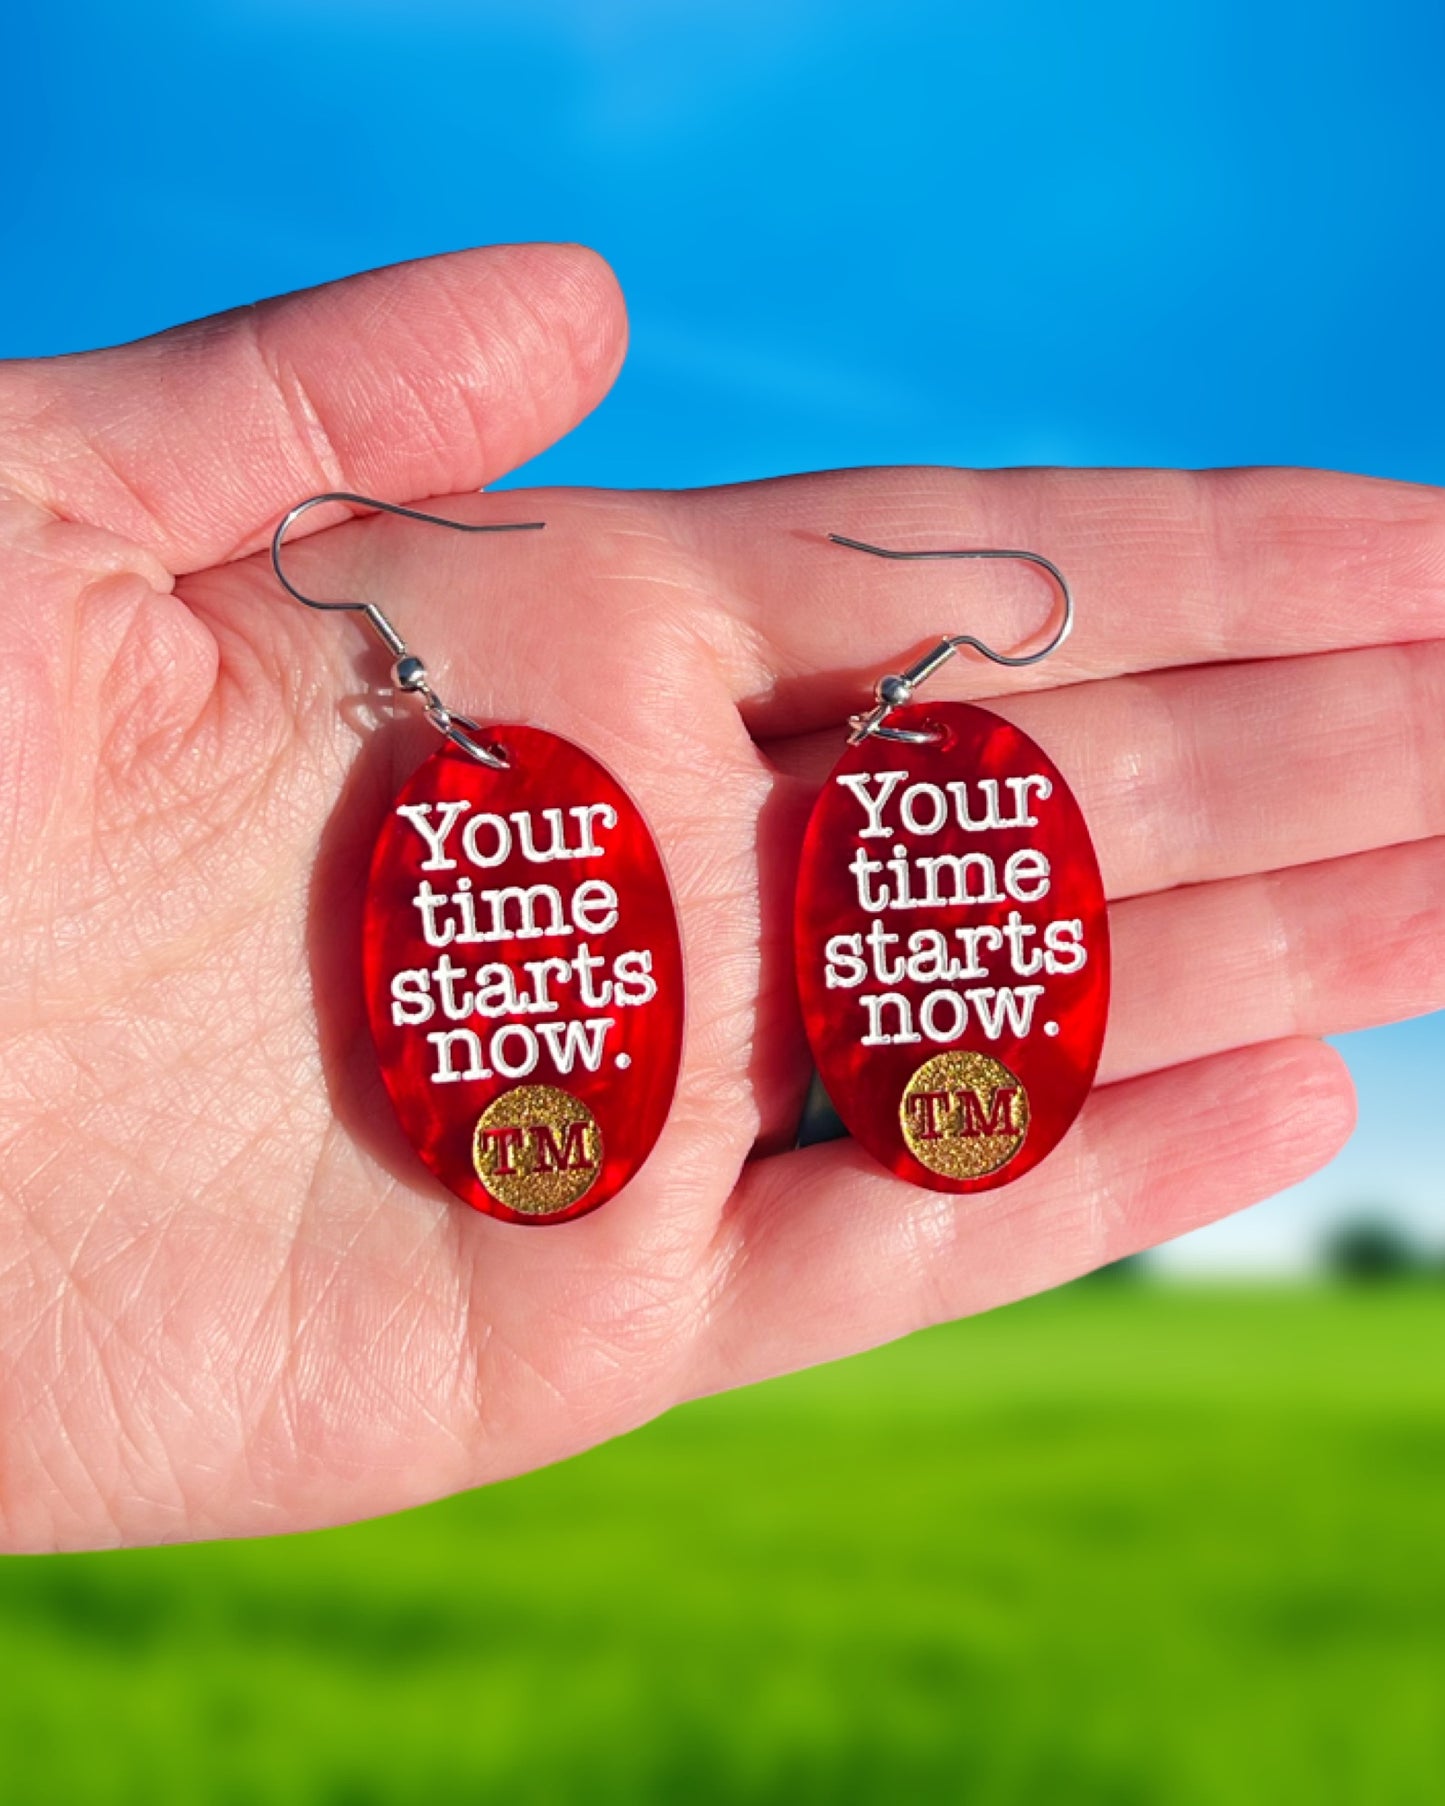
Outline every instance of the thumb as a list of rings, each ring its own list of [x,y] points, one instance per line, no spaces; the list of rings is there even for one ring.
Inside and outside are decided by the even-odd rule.
[[[577,245],[487,247],[386,268],[228,313],[111,350],[0,366],[0,483],[62,518],[83,521],[149,547],[179,576],[255,550],[279,514],[305,494],[336,487],[404,499],[475,489],[544,449],[600,402],[622,364],[626,315],[614,276],[601,257]]]

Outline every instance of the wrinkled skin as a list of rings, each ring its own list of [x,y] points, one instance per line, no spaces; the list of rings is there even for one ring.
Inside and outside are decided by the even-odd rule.
[[[0,1544],[18,1550],[283,1531],[397,1508],[567,1455],[698,1393],[740,1384],[1027,1294],[1264,1197],[1330,1158],[1353,1120],[1348,1077],[1319,1037],[1445,1002],[1444,509],[1434,491],[1316,473],[848,471],[696,494],[467,494],[551,443],[601,398],[622,360],[625,320],[610,273],[586,251],[533,247],[481,251],[376,273],[115,351],[0,370],[1,873],[5,945],[0,1103]],[[688,1044],[674,1115],[645,1171],[604,1211],[555,1230],[503,1226],[459,1206],[417,1164],[385,1105],[361,1014],[355,935],[366,859],[390,792],[432,745],[353,617],[312,615],[280,595],[258,548],[290,502],[334,486],[436,504],[469,520],[544,516],[547,532],[472,540],[373,517],[322,528],[294,549],[295,572],[314,592],[379,599],[403,626],[446,697],[481,717],[532,719],[581,743],[615,770],[643,806],[675,876],[690,971]],[[1048,591],[1017,569],[888,566],[826,546],[830,529],[896,544],[1022,544],[1049,552],[1077,585],[1079,630],[1055,660],[1013,678],[960,659],[936,693],[990,695],[1067,771],[1094,830],[1112,902],[1117,988],[1099,1088],[1058,1153],[1017,1185],[965,1201],[904,1186],[846,1143],[786,1152],[807,1068],[787,961],[791,885],[803,818],[870,680],[947,628],[1018,644],[1043,624]]]

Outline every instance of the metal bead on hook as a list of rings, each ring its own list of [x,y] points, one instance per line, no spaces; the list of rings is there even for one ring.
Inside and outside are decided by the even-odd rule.
[[[832,543],[885,559],[903,561],[962,559],[1014,560],[1030,563],[1043,569],[1056,584],[1064,601],[1061,621],[1045,645],[1028,654],[1002,654],[972,634],[947,636],[905,671],[881,677],[875,685],[875,706],[870,710],[850,717],[849,743],[855,745],[873,736],[911,744],[929,744],[938,737],[933,733],[885,726],[888,714],[911,700],[920,684],[958,651],[968,647],[996,664],[1020,668],[1041,662],[1063,644],[1073,628],[1074,598],[1066,577],[1052,561],[1037,552],[1019,549],[985,548],[913,550],[887,548],[838,534],[827,535]]]
[[[429,687],[426,668],[422,661],[414,655],[408,654],[394,661],[391,673],[393,682],[398,689],[409,692],[423,692]]]
[[[891,709],[905,704],[911,700],[914,693],[914,686],[908,679],[900,674],[892,674],[879,679],[875,687],[875,695],[878,701]]]
[[[402,636],[378,605],[371,602],[317,599],[302,592],[287,576],[281,558],[282,547],[293,525],[310,509],[333,502],[361,507],[464,533],[541,530],[545,522],[465,523],[349,492],[324,492],[307,498],[289,510],[277,526],[271,542],[270,554],[273,570],[279,583],[294,599],[315,610],[360,612],[392,657],[391,677],[398,690],[421,697],[425,717],[443,736],[478,762],[502,770],[509,764],[503,751],[486,743],[482,727],[467,716],[449,710],[431,686],[426,664],[409,650]]]

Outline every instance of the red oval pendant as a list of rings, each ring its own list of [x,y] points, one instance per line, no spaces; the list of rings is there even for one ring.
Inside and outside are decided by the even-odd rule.
[[[917,1184],[952,1192],[983,1191],[1021,1177],[1049,1154],[1072,1124],[1093,1081],[1105,1031],[1109,978],[1108,916],[1098,865],[1081,810],[1054,764],[1021,730],[971,704],[909,704],[890,713],[889,726],[939,735],[931,744],[910,745],[872,736],[845,751],[814,806],[802,854],[795,925],[796,965],[807,1032],[823,1084],[849,1132],[883,1165]]]
[[[426,1165],[467,1204],[509,1222],[553,1222],[583,1215],[611,1199],[637,1172],[662,1129],[675,1087],[683,1031],[683,967],[677,918],[664,866],[642,814],[615,778],[580,748],[541,729],[512,725],[489,730],[511,761],[506,770],[490,769],[449,744],[424,762],[397,797],[375,847],[365,908],[364,963],[368,1008],[383,1078],[401,1124]]]

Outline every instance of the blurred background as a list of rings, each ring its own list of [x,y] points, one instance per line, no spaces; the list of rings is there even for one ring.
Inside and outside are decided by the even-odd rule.
[[[561,1468],[388,1522],[275,1543],[0,1563],[0,1799],[6,1801],[823,1801],[1411,1803],[1445,1798],[1445,1111],[1445,1025],[1432,1019],[1345,1039],[1363,1110],[1354,1144],[1325,1174],[1260,1208],[1060,1293],[815,1373],[695,1407]],[[582,239],[614,262],[633,314],[633,354],[602,412],[512,481],[687,485],[852,463],[1312,464],[1441,483],[1445,13],[1436,0],[1187,0],[981,6],[966,0],[688,0],[284,0],[105,7],[82,1],[9,19],[0,355],[80,350],[377,264],[488,240]]]

